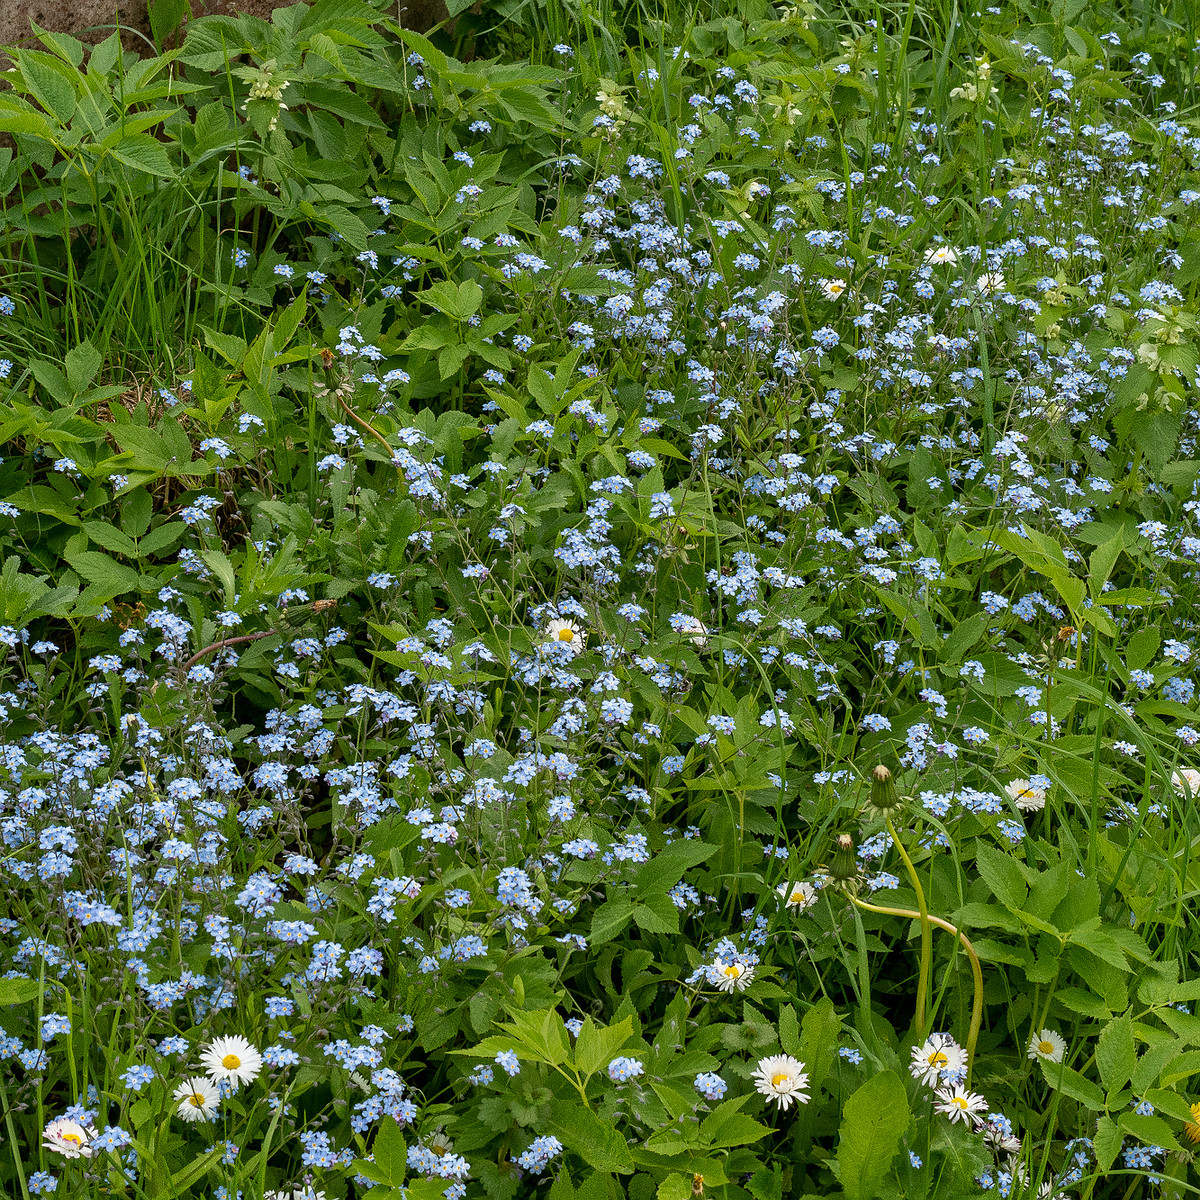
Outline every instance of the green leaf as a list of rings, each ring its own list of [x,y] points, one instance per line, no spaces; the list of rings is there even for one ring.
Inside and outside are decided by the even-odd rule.
[[[622,893],[615,896],[594,911],[589,940],[595,946],[612,940],[626,928],[633,916],[633,900],[627,895]]]
[[[780,1010],[779,1027],[780,1044],[784,1052],[797,1058],[803,1059],[800,1037],[800,1027],[794,1007],[790,1005],[786,1005]]]
[[[994,619],[986,613],[977,613],[956,625],[943,642],[939,661],[946,665],[953,666],[961,662],[964,655],[980,638]]]
[[[700,1125],[700,1139],[707,1149],[719,1149],[751,1144],[761,1139],[771,1131],[768,1127],[739,1111],[750,1097],[748,1095],[722,1102]]]
[[[1117,1092],[1129,1082],[1137,1062],[1137,1053],[1132,1030],[1131,1016],[1127,1013],[1108,1022],[1100,1033],[1095,1046],[1096,1063],[1104,1086],[1111,1095]]]
[[[690,839],[678,839],[651,857],[648,862],[639,867],[633,878],[634,889],[642,898],[648,893],[664,893],[680,881],[688,869],[706,862],[719,849],[716,845]]]
[[[342,206],[325,204],[314,209],[314,215],[339,233],[355,251],[365,250],[369,231],[361,219]]]
[[[166,178],[173,178],[176,173],[171,163],[163,144],[146,133],[138,133],[123,138],[112,147],[111,154],[118,160],[140,172]]]
[[[564,1105],[551,1108],[545,1131],[555,1135],[568,1149],[581,1156],[594,1171],[627,1174],[634,1172],[634,1162],[624,1137],[609,1123],[601,1120],[594,1112],[578,1105]]]
[[[1104,584],[1108,581],[1124,546],[1124,532],[1119,526],[1114,536],[1097,547],[1089,557],[1088,587],[1093,597],[1098,598],[1102,593]]]
[[[118,563],[107,555],[92,551],[68,552],[64,555],[73,569],[88,582],[97,585],[109,599],[126,593],[140,590],[141,577],[137,571]]]
[[[1145,668],[1156,655],[1161,644],[1161,637],[1159,631],[1151,626],[1134,632],[1129,638],[1125,650],[1125,664],[1131,670],[1139,670]]]
[[[628,1016],[610,1026],[599,1026],[590,1016],[585,1018],[575,1043],[575,1066],[586,1077],[605,1067],[632,1036],[632,1017]]]
[[[980,840],[976,840],[976,863],[979,874],[999,902],[1011,910],[1021,910],[1025,908],[1026,886],[1024,877],[1014,858]]]
[[[0,1005],[9,1006],[26,1003],[35,1000],[42,991],[42,987],[38,980],[13,978],[0,979]]]
[[[376,1168],[386,1177],[375,1181],[398,1187],[404,1183],[407,1173],[407,1146],[399,1126],[393,1118],[385,1116],[380,1125],[372,1146]]]
[[[901,1137],[909,1125],[910,1113],[904,1085],[893,1071],[884,1071],[875,1075],[858,1088],[845,1104],[837,1149],[839,1178],[847,1200],[876,1200],[883,1180],[897,1151]]]
[[[1055,1064],[1039,1058],[1039,1065],[1046,1082],[1069,1097],[1076,1100],[1092,1111],[1097,1113],[1105,1111],[1105,1098],[1099,1086],[1076,1071],[1062,1063]]]
[[[153,37],[160,48],[170,35],[178,29],[185,17],[190,18],[192,14],[189,0],[150,0],[148,11]]]
[[[48,113],[54,116],[61,125],[66,126],[75,113],[77,97],[73,79],[78,78],[78,73],[51,55],[40,51],[23,51],[18,56],[18,69],[29,90]]]
[[[423,292],[418,293],[416,298],[457,321],[464,321],[479,311],[483,297],[483,291],[479,284],[473,280],[466,280],[456,285],[449,281],[442,280]]]
[[[65,357],[66,379],[73,394],[78,395],[84,391],[97,374],[102,364],[102,355],[88,339],[67,352]]]
[[[800,1027],[801,1053],[797,1056],[805,1063],[809,1076],[810,1089],[815,1093],[822,1084],[834,1058],[834,1049],[842,1022],[829,998],[825,997],[803,1014]]]
[[[1097,1161],[1097,1170],[1102,1175],[1108,1171],[1122,1148],[1123,1134],[1109,1115],[1103,1115],[1098,1118],[1094,1137],[1093,1146]]]
[[[1127,1111],[1121,1113],[1118,1118],[1118,1125],[1146,1145],[1156,1145],[1169,1150],[1179,1149],[1179,1145],[1169,1125],[1160,1117],[1153,1115],[1144,1115]]]
[[[92,541],[106,549],[126,557],[137,557],[136,545],[129,537],[106,522],[95,520],[83,521],[82,526]]]

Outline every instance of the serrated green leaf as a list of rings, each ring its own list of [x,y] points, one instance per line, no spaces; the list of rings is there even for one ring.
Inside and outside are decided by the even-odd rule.
[[[1129,1081],[1137,1064],[1137,1054],[1130,1017],[1127,1013],[1108,1022],[1102,1030],[1096,1042],[1095,1051],[1096,1062],[1104,1087],[1112,1094],[1124,1087]]]

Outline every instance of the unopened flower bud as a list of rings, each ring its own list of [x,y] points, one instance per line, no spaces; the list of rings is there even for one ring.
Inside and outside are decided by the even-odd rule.
[[[835,836],[834,853],[829,868],[829,877],[835,881],[843,881],[855,878],[858,874],[858,868],[853,835],[848,833],[842,833]]]

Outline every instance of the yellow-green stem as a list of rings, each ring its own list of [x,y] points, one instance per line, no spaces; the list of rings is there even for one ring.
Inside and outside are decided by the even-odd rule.
[[[967,1084],[969,1085],[973,1065],[975,1048],[982,1021],[983,997],[983,984],[981,967],[976,953],[969,939],[951,923],[927,913],[925,919],[952,934],[960,941],[968,955],[973,972],[974,992],[971,1021],[966,1044],[967,1062]],[[921,920],[921,914],[912,910],[874,905],[850,895],[851,901],[859,908],[881,914],[898,916]]]
[[[932,954],[932,930],[926,898],[914,865],[903,844],[890,818],[887,818],[887,827],[894,843],[904,863],[914,888],[921,924],[921,938],[918,992],[916,1011],[916,1030],[918,1040],[924,1041],[927,1030],[927,1002]]]

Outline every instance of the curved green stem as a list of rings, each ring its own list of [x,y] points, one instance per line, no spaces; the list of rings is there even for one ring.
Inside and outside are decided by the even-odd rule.
[[[921,925],[921,938],[918,993],[916,1011],[916,1029],[918,1040],[924,1041],[927,1030],[927,1002],[932,955],[932,930],[926,898],[914,866],[889,816],[886,822],[893,841],[904,863],[915,892]]]
[[[939,917],[926,913],[924,919],[954,935],[961,943],[970,960],[973,974],[974,992],[971,1021],[966,1044],[967,1062],[967,1084],[969,1085],[976,1043],[982,1022],[983,998],[983,984],[981,967],[976,953],[969,939],[955,926]],[[881,914],[905,917],[912,919],[922,919],[922,914],[912,910],[874,905],[850,895],[850,900],[859,908]]]

